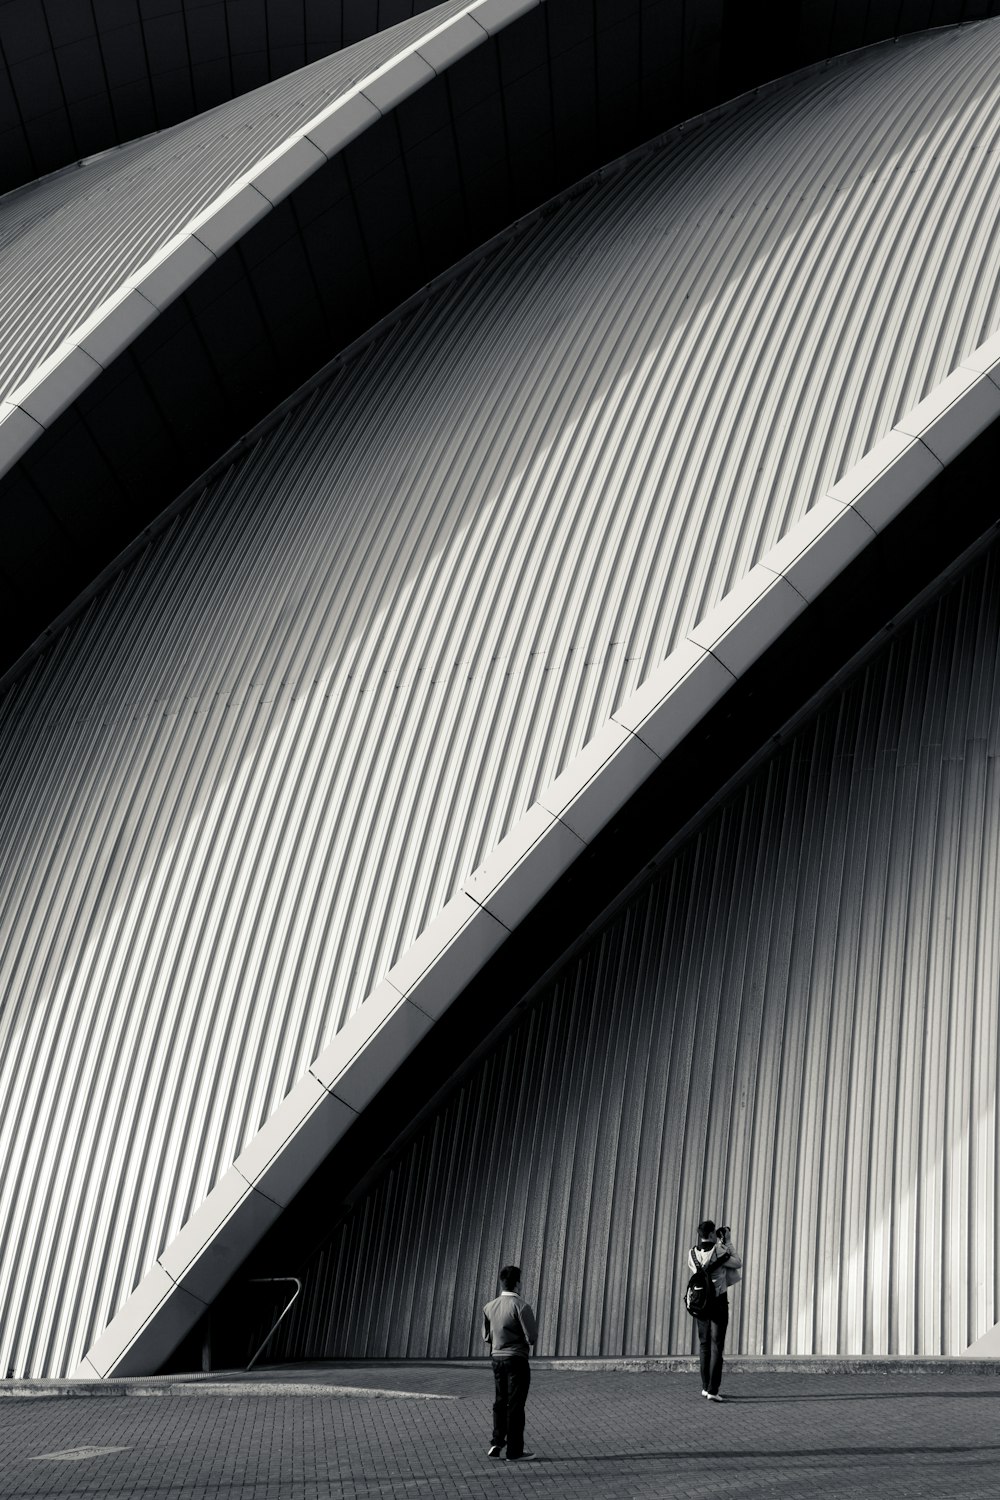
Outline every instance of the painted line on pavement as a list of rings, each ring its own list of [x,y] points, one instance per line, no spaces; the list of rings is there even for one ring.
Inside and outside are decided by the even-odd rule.
[[[120,1446],[104,1447],[84,1446],[51,1453],[33,1456],[30,1461],[54,1461],[67,1462],[83,1460],[116,1453],[131,1451],[130,1448]]]

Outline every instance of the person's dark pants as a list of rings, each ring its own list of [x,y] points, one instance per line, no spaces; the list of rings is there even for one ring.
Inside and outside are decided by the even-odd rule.
[[[723,1368],[723,1353],[729,1317],[728,1298],[719,1298],[716,1303],[710,1317],[696,1319],[699,1339],[702,1388],[710,1394],[717,1394],[720,1387]]]
[[[492,1358],[492,1364],[495,1381],[495,1399],[493,1409],[493,1426],[492,1445],[507,1443],[507,1458],[519,1458],[524,1450],[525,1404],[530,1384],[530,1365],[527,1357],[517,1355],[504,1358]]]

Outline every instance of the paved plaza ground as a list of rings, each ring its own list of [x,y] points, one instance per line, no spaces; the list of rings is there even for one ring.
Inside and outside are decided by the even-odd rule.
[[[486,1365],[329,1366],[165,1383],[162,1395],[26,1396],[0,1400],[0,1495],[7,1497],[145,1497],[149,1500],[359,1500],[363,1497],[544,1497],[548,1500],[626,1500],[630,1497],[887,1496],[1000,1497],[1000,1375],[962,1363],[919,1373],[802,1374],[732,1371],[724,1384],[725,1404],[711,1405],[700,1396],[698,1377],[689,1373],[536,1368],[529,1400],[527,1438],[540,1460],[528,1466],[487,1459],[493,1381]]]

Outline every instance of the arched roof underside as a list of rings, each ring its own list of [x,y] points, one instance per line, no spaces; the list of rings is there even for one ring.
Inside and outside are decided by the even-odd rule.
[[[172,126],[430,9],[430,0],[94,0],[5,0],[0,7],[0,193],[96,153]],[[889,5],[871,5],[868,0],[790,0],[768,6],[703,1],[687,30],[692,43],[700,32],[715,40],[704,60],[711,96],[717,100],[824,57],[927,27],[983,18],[997,13],[997,0],[895,0]],[[652,15],[662,4],[577,0],[577,10],[591,12],[595,30],[614,16]],[[672,8],[683,18],[683,0],[671,0]]]
[[[372,1096],[388,1067],[453,998],[447,984],[489,953],[608,813],[609,797],[585,792],[597,770],[625,791],[804,605],[816,557],[843,561],[999,409],[989,361],[951,375],[1000,323],[999,26],[987,23],[861,54],[843,68],[792,82],[624,163],[500,244],[336,367],[139,551],[7,693],[2,715],[4,1094],[20,1103],[0,1121],[3,1160],[24,1164],[0,1177],[5,1330],[23,1329],[10,1363],[54,1372],[74,1362],[138,1285],[89,1358],[100,1375],[162,1357],[342,1128]],[[790,553],[776,570],[760,561],[799,525]]]
[[[0,560],[0,617],[9,665],[179,492],[316,369],[418,288],[522,214],[629,146],[774,71],[883,34],[965,15],[968,7],[903,3],[889,8],[789,3],[765,32],[751,24],[747,6],[705,5],[686,10],[679,0],[581,6],[577,0],[454,0],[204,115],[9,197],[0,206],[0,278],[8,311],[0,351],[0,474],[0,510],[6,521]]]

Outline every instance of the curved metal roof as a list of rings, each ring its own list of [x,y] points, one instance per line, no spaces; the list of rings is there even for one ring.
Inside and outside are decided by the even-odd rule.
[[[5,0],[0,7],[0,193],[84,157],[175,124],[430,9],[435,0],[261,0],[100,0],[94,5],[71,0]]]
[[[618,709],[469,878],[325,1048],[181,1230],[78,1367],[78,1376],[141,1373],[156,1368],[197,1321],[309,1178],[386,1085],[502,944],[675,747],[866,547],[898,518],[925,488],[987,428],[1000,421],[1000,335],[994,335],[947,378],[832,488]]]
[[[0,471],[23,458],[3,482],[0,612],[9,665],[206,465],[349,341],[487,237],[596,166],[666,126],[772,73],[896,31],[967,15],[964,0],[933,12],[917,0],[886,8],[792,1],[777,28],[754,25],[752,6],[684,7],[680,0],[583,6],[572,0],[473,0],[466,6],[447,5],[174,128],[9,198],[0,205],[0,271],[9,308],[7,347],[0,350]],[[429,43],[413,39],[440,24],[448,30]],[[363,24],[385,23],[385,4]]]
[[[0,341],[0,468],[5,545],[0,550],[0,612],[11,661],[204,465],[346,341],[399,299],[398,277],[385,262],[395,256],[411,281],[427,268],[426,210],[434,215],[441,265],[454,259],[453,205],[429,183],[417,213],[414,173],[428,175],[426,105],[443,99],[428,86],[448,73],[446,104],[456,117],[449,138],[470,157],[459,187],[460,212],[482,173],[497,174],[480,116],[483,108],[506,140],[498,53],[492,51],[493,96],[484,101],[481,70],[455,78],[454,63],[494,40],[540,0],[450,0],[428,14],[187,124],[7,199],[0,207],[0,262],[9,312]],[[422,255],[396,247],[390,231],[401,202],[409,205]],[[402,179],[372,181],[371,158],[385,158],[386,145],[405,150]],[[427,103],[410,111],[403,131],[395,107],[418,90]],[[361,135],[360,155],[343,156],[344,145]]]
[[[74,161],[171,126],[325,57],[430,8],[429,0],[280,0],[99,0],[96,5],[70,0],[5,0],[0,7],[0,193]],[[979,18],[996,13],[995,0],[962,0],[934,6],[913,0],[889,7],[871,7],[866,0],[794,0],[782,6],[778,35],[771,19],[762,26],[759,7],[700,6],[698,24],[687,27],[687,45],[698,50],[713,93],[719,98],[813,60],[925,26]],[[644,0],[640,6],[620,6],[624,21],[637,12],[649,16],[651,35],[666,17],[672,31],[678,31],[683,5]]]
[[[446,0],[427,13],[300,70],[257,93],[242,96],[188,122],[113,152],[72,174],[55,177],[0,202],[0,283],[4,290],[5,315],[0,340],[0,400],[13,401],[45,424],[21,390],[64,344],[79,345],[78,331],[101,307],[151,279],[179,233],[190,239],[200,228],[200,269],[218,254],[224,237],[234,238],[271,205],[261,180],[254,211],[239,213],[233,190],[260,179],[270,167],[275,189],[285,195],[293,182],[326,160],[324,145],[333,155],[352,131],[321,132],[324,123],[344,116],[335,106],[350,96],[355,104],[354,133],[379,115],[378,105],[361,96],[360,84],[370,79],[373,91],[382,70],[406,57],[414,67],[415,80],[434,76],[431,66],[416,56],[418,45],[453,18],[496,10],[499,0]],[[274,152],[284,165],[289,149],[307,145],[285,173],[274,174]],[[229,210],[224,224],[218,224],[221,205]],[[488,33],[477,24],[478,40],[485,41]],[[147,288],[155,309],[162,301]]]
[[[102,1375],[119,1364],[154,1310],[159,1341],[199,1312],[215,1274],[204,1260],[228,1219],[245,1248],[376,1085],[378,1045],[388,1061],[450,1000],[440,963],[467,974],[587,836],[569,810],[605,761],[624,786],[802,605],[809,567],[753,568],[799,522],[835,560],[935,471],[934,443],[892,426],[998,326],[1000,28],[987,24],[884,49],[741,106],[624,165],[503,244],[379,338],[288,413],[119,575],[5,699],[0,735],[7,810],[3,860],[4,1089],[24,1103],[1,1123],[3,1148],[29,1165],[0,1179],[5,1294],[23,1319],[14,1365],[54,1369],[74,1360],[138,1281],[141,1287],[91,1356]],[[955,444],[997,413],[996,389],[977,369],[916,420]],[[858,460],[847,493],[827,516],[815,503]],[[561,773],[576,784],[555,807],[545,789]],[[606,816],[605,787],[586,816]]]

